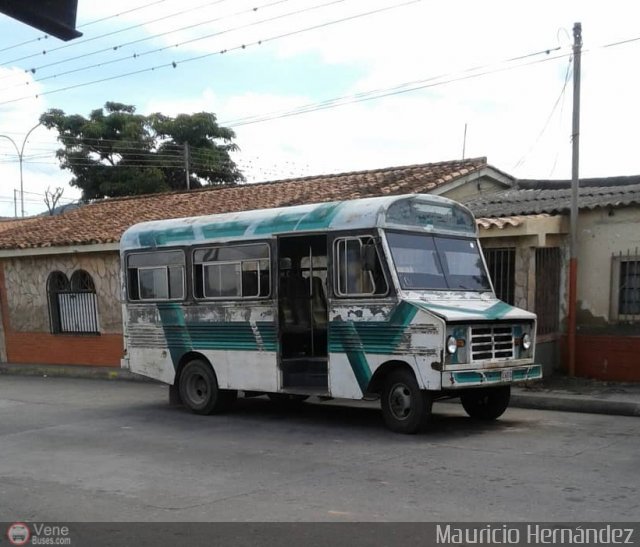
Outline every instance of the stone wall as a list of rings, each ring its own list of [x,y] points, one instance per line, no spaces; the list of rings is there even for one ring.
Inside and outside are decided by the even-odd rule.
[[[47,281],[50,274],[55,271],[63,272],[69,279],[76,270],[84,270],[92,276],[96,290],[98,309],[98,324],[101,333],[122,334],[122,319],[120,299],[120,272],[118,252],[103,252],[101,253],[85,253],[17,258],[18,257],[3,259],[5,286],[7,297],[7,316],[4,320],[14,332],[51,332],[47,291]]]

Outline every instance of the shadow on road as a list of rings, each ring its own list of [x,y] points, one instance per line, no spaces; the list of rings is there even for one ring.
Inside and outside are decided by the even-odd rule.
[[[299,435],[302,428],[312,436],[320,434],[324,435],[372,438],[372,434],[380,438],[411,439],[431,442],[480,435],[490,432],[497,432],[522,426],[526,423],[509,417],[509,410],[501,419],[491,422],[473,420],[459,413],[456,405],[434,405],[434,412],[430,426],[424,433],[413,436],[400,435],[386,430],[378,408],[316,403],[301,403],[283,406],[261,397],[238,400],[231,411],[220,415],[206,416],[194,415],[184,408],[160,403],[136,405],[136,409],[146,415],[147,420],[161,421],[165,426],[200,432],[226,427],[247,433],[269,430],[283,434],[290,432]],[[527,427],[531,426],[530,422],[526,422]]]

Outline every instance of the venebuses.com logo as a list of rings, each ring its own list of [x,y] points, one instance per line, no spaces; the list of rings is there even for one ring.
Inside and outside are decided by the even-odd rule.
[[[53,525],[42,523],[33,523],[27,524],[23,522],[15,522],[8,527],[6,534],[10,544],[14,546],[35,545],[62,545],[66,546],[71,545],[70,531],[68,526],[60,525]]]
[[[7,537],[10,543],[15,546],[21,546],[26,545],[31,537],[31,533],[29,527],[25,523],[19,522],[11,524],[7,530]]]

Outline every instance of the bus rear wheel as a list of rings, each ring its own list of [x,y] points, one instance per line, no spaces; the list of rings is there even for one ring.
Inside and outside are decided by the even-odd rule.
[[[498,386],[496,387],[482,388],[471,390],[461,395],[461,402],[464,409],[471,418],[482,420],[494,420],[501,416],[506,410],[510,401],[510,386]]]
[[[427,391],[421,390],[412,371],[406,370],[397,370],[390,373],[385,379],[382,392],[381,404],[384,423],[391,430],[398,433],[413,434],[425,428],[430,421],[433,399]]]
[[[237,391],[219,389],[216,375],[212,367],[203,360],[195,359],[187,363],[181,371],[179,387],[180,397],[184,406],[188,408],[192,413],[203,415],[213,414],[222,412],[230,408],[237,398]]]

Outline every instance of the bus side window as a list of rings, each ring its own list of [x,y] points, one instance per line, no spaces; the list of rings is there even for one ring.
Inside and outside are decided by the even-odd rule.
[[[174,251],[151,252],[130,254],[127,258],[127,289],[128,299],[132,301],[159,300],[183,300],[185,296],[185,275],[184,254],[182,250]]]
[[[216,299],[261,298],[270,296],[271,286],[269,248],[266,243],[254,244],[232,245],[197,249],[193,253],[194,297],[200,299]]]

